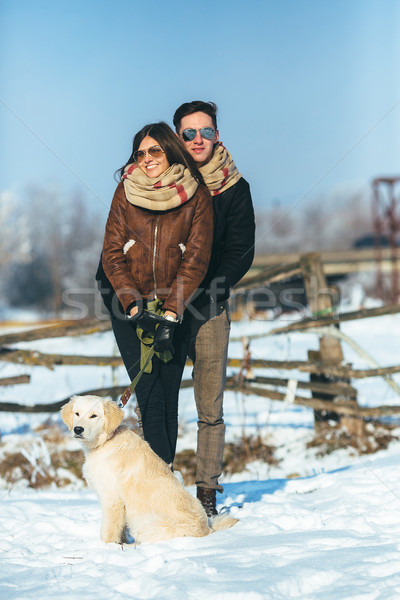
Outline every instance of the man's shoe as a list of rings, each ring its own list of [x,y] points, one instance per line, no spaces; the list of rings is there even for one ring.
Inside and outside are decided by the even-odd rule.
[[[218,514],[216,507],[216,490],[214,489],[197,487],[197,497],[201,503],[208,517],[214,516]]]

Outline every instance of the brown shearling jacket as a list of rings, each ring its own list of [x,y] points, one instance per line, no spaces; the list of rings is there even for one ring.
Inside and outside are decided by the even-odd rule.
[[[172,311],[181,316],[191,297],[202,282],[207,271],[211,252],[213,233],[213,209],[211,197],[207,187],[200,185],[191,199],[178,207],[165,211],[153,211],[132,205],[126,198],[122,181],[116,188],[106,225],[102,259],[104,270],[125,310],[134,302],[157,297],[164,301],[163,309]]]

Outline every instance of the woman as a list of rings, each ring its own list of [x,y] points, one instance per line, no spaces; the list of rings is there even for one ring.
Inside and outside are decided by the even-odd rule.
[[[146,126],[135,135],[131,155],[126,165],[119,170],[120,181],[115,192],[106,226],[102,258],[103,268],[132,326],[129,332],[119,317],[112,315],[112,324],[117,343],[130,378],[134,379],[140,370],[144,354],[153,339],[155,354],[150,365],[141,376],[135,390],[141,414],[144,438],[165,462],[172,465],[175,453],[178,425],[178,393],[188,350],[189,334],[184,317],[185,308],[206,274],[212,246],[213,214],[211,197],[194,162],[178,138],[166,123],[161,122]]]

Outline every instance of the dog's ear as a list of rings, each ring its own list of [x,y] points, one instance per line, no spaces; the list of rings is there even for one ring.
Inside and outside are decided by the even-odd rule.
[[[123,419],[124,415],[124,411],[118,407],[116,403],[112,401],[106,401],[103,406],[105,418],[105,429],[107,434],[111,434],[121,423]]]
[[[73,397],[70,401],[61,408],[61,417],[64,422],[70,430],[72,430],[73,424],[73,411],[74,399]]]

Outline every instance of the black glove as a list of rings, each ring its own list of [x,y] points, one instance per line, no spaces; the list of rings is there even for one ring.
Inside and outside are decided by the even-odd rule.
[[[165,316],[157,314],[153,312],[144,309],[138,313],[133,317],[130,318],[141,327],[144,331],[149,332],[154,334],[157,324],[165,321]]]
[[[127,310],[126,315],[129,320],[138,325],[146,332],[154,333],[158,320],[157,321],[158,315],[149,312],[143,307],[144,302],[137,303],[135,302],[130,305]],[[134,306],[138,306],[138,310],[136,314],[132,316],[130,315],[130,311]]]
[[[147,310],[143,310],[136,320],[135,317],[133,318],[135,321],[144,331],[154,333],[158,320],[153,318],[153,313],[148,312]]]
[[[163,320],[159,322],[154,334],[154,350],[157,352],[163,352],[169,350],[173,354],[174,352],[173,343],[173,336],[175,325],[178,323],[163,318]]]

